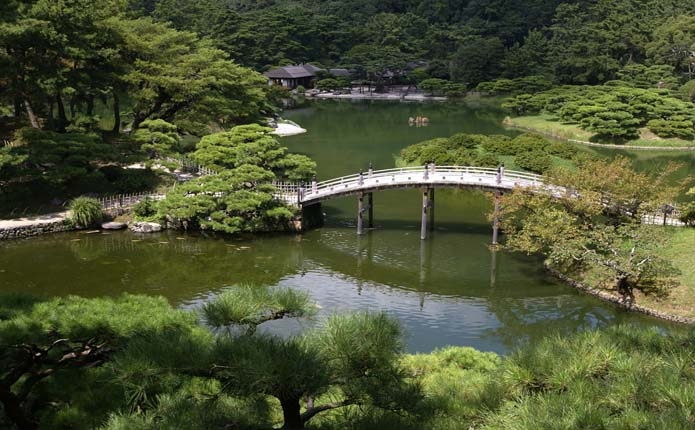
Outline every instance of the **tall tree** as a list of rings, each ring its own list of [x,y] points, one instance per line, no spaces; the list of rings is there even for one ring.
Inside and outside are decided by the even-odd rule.
[[[203,134],[210,123],[226,126],[260,119],[265,114],[269,114],[272,109],[267,103],[265,95],[266,81],[261,75],[234,63],[220,50],[213,47],[211,42],[199,40],[194,33],[174,30],[169,25],[154,22],[148,18],[133,20],[113,19],[109,22],[124,41],[123,56],[131,65],[122,79],[128,84],[128,93],[133,103],[133,129],[137,128],[147,118],[158,118],[175,124],[187,131]]]

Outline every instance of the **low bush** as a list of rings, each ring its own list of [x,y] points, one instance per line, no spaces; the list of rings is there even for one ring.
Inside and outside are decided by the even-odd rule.
[[[99,201],[93,198],[81,196],[74,199],[70,202],[69,207],[71,214],[71,219],[78,228],[88,228],[94,226],[103,219],[102,207]]]
[[[540,150],[532,150],[534,151],[523,152],[516,155],[514,159],[517,166],[523,169],[534,173],[543,174],[552,166],[552,158],[546,153]]]

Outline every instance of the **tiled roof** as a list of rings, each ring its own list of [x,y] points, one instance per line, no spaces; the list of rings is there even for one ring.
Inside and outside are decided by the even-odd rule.
[[[312,77],[316,75],[316,71],[321,70],[321,69],[315,66],[311,65],[301,65],[297,66],[287,66],[276,69],[271,70],[263,74],[269,78],[279,79]]]

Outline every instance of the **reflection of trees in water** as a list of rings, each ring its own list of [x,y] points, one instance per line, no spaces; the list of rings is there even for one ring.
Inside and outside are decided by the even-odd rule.
[[[376,286],[383,285],[417,292],[420,306],[427,306],[427,297],[432,296],[475,297],[483,299],[489,311],[497,320],[499,324],[486,332],[490,337],[498,338],[508,349],[523,342],[534,341],[555,332],[567,334],[628,321],[652,325],[658,322],[633,313],[627,313],[595,298],[582,295],[550,279],[543,281],[544,274],[540,262],[500,251],[490,251],[487,265],[477,269],[490,277],[478,286],[460,288],[459,272],[441,273],[437,269],[438,250],[431,240],[420,241],[419,251],[407,255],[407,261],[397,261],[379,258],[381,241],[372,232],[351,242],[352,231],[350,236],[336,234],[318,242],[307,254],[315,262],[354,281],[360,293],[365,285]],[[525,275],[525,279],[514,279],[514,274],[504,270],[516,258],[522,258],[525,264],[514,269]],[[557,288],[542,283],[556,284]],[[490,326],[496,325],[491,321]]]
[[[35,282],[44,294],[58,295],[77,294],[90,296],[101,295],[115,295],[125,292],[163,295],[175,303],[188,300],[195,296],[233,284],[276,285],[280,279],[301,269],[303,260],[301,244],[291,236],[286,236],[245,240],[216,237],[207,238],[194,235],[177,236],[174,232],[142,236],[124,232],[109,234],[91,234],[68,235],[54,241],[50,250],[45,248],[47,242],[33,246],[26,242],[25,248],[19,247],[11,251],[18,253],[9,265],[23,264],[14,283],[18,286],[27,278],[32,278],[31,268],[18,256],[33,253],[39,254],[44,267],[39,279]]]
[[[593,328],[607,326],[616,320],[615,313],[604,306],[599,306],[593,299],[580,297],[570,294],[550,297],[514,298],[502,298],[488,301],[489,311],[494,313],[500,323],[499,327],[488,329],[487,333],[492,337],[498,338],[509,348],[533,341],[553,333],[569,334]]]

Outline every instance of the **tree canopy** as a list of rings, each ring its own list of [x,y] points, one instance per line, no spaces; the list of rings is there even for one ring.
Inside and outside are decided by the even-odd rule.
[[[502,198],[502,225],[507,235],[506,246],[511,249],[544,255],[552,266],[582,277],[591,271],[597,277],[596,282],[620,294],[628,306],[634,299],[634,291],[639,290],[646,294],[667,295],[675,270],[658,254],[662,238],[653,227],[642,223],[644,217],[656,213],[665,205],[673,201],[678,191],[678,186],[669,185],[668,178],[674,168],[668,168],[658,175],[633,172],[627,159],[618,158],[613,161],[583,159],[574,170],[558,168],[550,170],[546,176],[546,183],[554,185],[550,188],[543,187],[533,190],[517,189]]]

